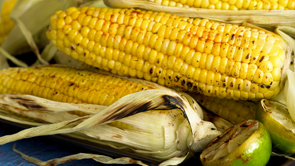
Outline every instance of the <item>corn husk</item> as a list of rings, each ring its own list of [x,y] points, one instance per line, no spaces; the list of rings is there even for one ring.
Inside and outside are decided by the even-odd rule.
[[[218,130],[222,132],[222,133],[232,126],[233,126],[233,124],[227,120],[219,116],[208,111],[205,110],[203,111],[204,115],[204,120],[206,120],[211,122],[216,126]]]
[[[100,144],[107,145],[117,149],[131,149],[134,153],[150,157],[158,155],[162,165],[176,165],[184,161],[189,154],[190,150],[197,152],[203,151],[206,145],[221,133],[211,122],[201,120],[200,111],[193,109],[199,107],[195,101],[187,95],[179,94],[166,88],[143,91],[128,95],[120,99],[108,107],[104,106],[88,104],[78,104],[57,102],[28,95],[18,95],[4,94],[0,95],[0,105],[2,109],[0,116],[3,119],[18,123],[36,126],[12,135],[4,136],[0,138],[0,144],[3,144],[21,139],[44,135],[65,134],[73,134],[78,137],[84,139]],[[131,139],[128,144],[105,141],[103,138],[113,134],[118,134],[120,131],[113,128],[107,124],[117,121],[121,121],[125,123],[129,121],[136,126],[135,123],[145,111],[157,110],[168,111],[173,114],[183,114],[184,120],[179,127],[185,128],[187,122],[190,126],[190,130],[183,133],[183,130],[178,131],[176,142],[169,148],[165,150],[155,151],[147,150],[153,147],[144,147],[144,144],[138,144],[136,149],[136,145],[130,147],[129,144],[134,143]],[[79,111],[89,114],[82,117],[68,113],[72,111]],[[84,155],[73,156],[75,160]],[[12,114],[23,115],[16,118]],[[92,155],[85,155],[91,158]],[[60,162],[65,161],[61,158]],[[157,122],[162,120],[154,120]],[[152,84],[156,86],[160,85]]]
[[[18,1],[15,6],[10,16],[14,21],[16,25],[7,38],[1,46],[8,54],[0,54],[11,60],[15,58],[10,54],[16,54],[18,50],[24,49],[27,45],[31,47],[36,54],[39,60],[45,64],[47,63],[41,58],[39,53],[39,49],[36,44],[35,40],[36,40],[37,36],[33,37],[36,34],[43,28],[45,28],[44,24],[48,23],[48,21],[44,21],[44,17],[46,20],[46,14],[49,19],[51,13],[49,13],[51,8],[53,10],[58,10],[58,4],[56,3],[50,4],[53,6],[48,8],[49,7],[45,5],[42,9],[42,5],[48,2],[44,1],[34,0],[33,1],[28,0]],[[22,62],[17,62],[14,59],[13,63],[14,61],[19,67]],[[38,11],[43,14],[38,14],[38,17],[33,17],[36,16],[35,12]],[[54,2],[53,0],[49,2]],[[45,11],[44,12],[39,11]],[[36,19],[31,18],[37,18]]]
[[[234,11],[210,9],[194,8],[188,8],[176,7],[164,6],[157,3],[151,2],[144,0],[103,0],[108,6],[116,8],[137,8],[147,10],[163,12],[175,14],[180,16],[189,17],[193,17],[204,18],[217,21],[231,23],[240,24],[243,22],[247,22],[259,25],[270,30],[274,30],[276,26],[280,25],[291,26],[295,27],[295,10],[246,10]]]

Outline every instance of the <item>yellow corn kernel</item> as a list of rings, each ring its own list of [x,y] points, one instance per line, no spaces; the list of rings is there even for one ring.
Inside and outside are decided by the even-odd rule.
[[[269,90],[274,92],[269,94],[275,94],[276,87],[271,82],[279,81],[281,77],[281,69],[284,59],[284,47],[280,39],[265,31],[261,30],[241,27],[237,25],[218,23],[204,19],[194,19],[182,17],[161,12],[143,11],[131,9],[98,9],[104,12],[95,12],[93,7],[79,12],[74,11],[69,15],[62,13],[65,19],[62,30],[57,30],[57,19],[64,19],[57,16],[51,17],[51,31],[46,33],[51,42],[61,50],[79,60],[103,70],[110,71],[114,74],[136,77],[158,82],[163,85],[184,90],[200,92],[219,97],[251,99],[256,99],[265,93],[251,94],[249,87],[253,82],[270,86]],[[240,0],[215,1],[211,4],[212,0],[195,2],[191,0],[182,6],[190,4],[194,5],[199,3],[200,7],[220,4],[220,8],[228,6],[236,10],[238,4],[244,8],[257,2],[259,10],[261,2],[240,1]],[[176,6],[180,1],[169,2],[165,0],[164,4]],[[245,91],[238,90],[237,87],[244,87]],[[231,90],[225,89],[232,85]]]

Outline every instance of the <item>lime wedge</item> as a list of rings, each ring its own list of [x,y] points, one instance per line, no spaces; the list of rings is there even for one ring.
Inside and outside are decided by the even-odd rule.
[[[206,166],[226,165],[237,166],[243,165],[252,166],[259,166],[266,165],[270,158],[272,149],[270,137],[268,132],[262,123],[256,120],[246,120],[235,125],[228,129],[221,135],[211,142],[203,152],[201,153],[200,158],[203,165]]]
[[[263,99],[260,103],[258,109],[256,113],[256,118],[264,124],[264,125],[268,130],[270,134],[274,148],[279,150],[285,153],[291,154],[295,154],[295,123],[292,119],[290,115],[286,106],[286,105],[279,103],[279,102]]]

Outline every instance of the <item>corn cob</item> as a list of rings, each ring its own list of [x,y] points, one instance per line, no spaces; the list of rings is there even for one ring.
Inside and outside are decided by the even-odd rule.
[[[0,27],[0,45],[1,45],[8,35],[11,30],[13,29],[14,25],[13,19],[12,21],[10,18],[10,13],[12,10],[14,6],[17,1],[18,0],[8,0],[4,2],[1,12]]]
[[[293,0],[277,0],[273,1],[269,0],[262,1],[258,0],[231,0],[227,1],[215,0],[145,0],[147,1],[157,3],[164,6],[180,7],[184,7],[189,8],[189,7],[202,8],[211,9],[232,10],[294,10],[295,8],[295,1]]]
[[[255,106],[250,105],[250,102],[248,105],[244,103],[241,101],[237,101],[229,99],[221,99],[213,97],[208,97],[203,95],[197,94],[191,94],[192,97],[201,105],[208,110],[221,117],[229,121],[234,124],[236,124],[249,119],[255,119]]]
[[[51,41],[58,49],[75,58],[88,64],[116,74],[141,78],[158,83],[165,86],[222,98],[252,100],[264,98],[270,98],[278,94],[282,68],[285,57],[283,41],[273,34],[263,30],[253,29],[235,25],[214,22],[204,19],[193,19],[162,13],[129,9],[111,9],[90,7],[76,8],[72,7],[65,11],[58,11],[50,19],[50,27],[46,34]]]
[[[56,101],[72,103],[83,103],[104,105],[106,106],[110,105],[123,96],[143,90],[153,89],[154,87],[112,76],[90,72],[90,71],[79,70],[70,68],[53,66],[49,66],[47,67],[23,68],[11,68],[0,71],[0,94],[25,94],[32,95]]]
[[[11,68],[0,71],[0,94],[6,94],[4,98],[10,101],[8,105],[2,102],[3,96],[1,95],[0,109],[8,110],[39,122],[52,123],[55,127],[52,128],[47,126],[46,130],[54,130],[59,129],[55,125],[61,125],[66,124],[60,128],[68,127],[76,123],[80,123],[87,118],[94,116],[98,118],[103,116],[106,123],[99,125],[95,125],[78,131],[93,142],[113,147],[119,149],[132,149],[134,153],[138,154],[162,161],[174,157],[185,156],[189,150],[199,151],[203,148],[220,133],[212,123],[201,120],[198,113],[193,110],[189,114],[195,121],[190,123],[197,126],[191,127],[187,117],[184,116],[184,112],[177,108],[173,109],[164,105],[154,107],[160,110],[152,110],[141,112],[132,116],[128,114],[137,108],[148,109],[148,105],[152,105],[156,100],[152,98],[146,101],[140,96],[136,102],[134,93],[141,91],[155,89],[168,91],[173,98],[174,92],[156,84],[140,80],[128,79],[82,70],[73,69],[60,66],[42,66],[44,67],[24,68]],[[77,121],[76,110],[78,104],[74,104],[74,109],[67,103],[81,103],[86,107],[92,108],[93,112]],[[15,96],[7,94],[27,94],[44,98],[50,99],[50,103],[44,104],[48,101],[34,97],[23,98],[21,95]],[[127,94],[131,94],[128,99],[125,98],[124,102],[110,105]],[[30,129],[31,133],[26,136],[30,137],[40,134],[40,130],[36,133],[34,129]],[[57,108],[51,108],[47,105],[55,105],[63,111],[56,111]],[[110,114],[99,114],[109,108]],[[101,110],[96,104],[110,106],[105,107]],[[194,136],[195,130],[201,130],[197,137]],[[9,139],[0,139],[1,145]],[[19,139],[25,137],[21,133],[21,137],[15,137],[12,139]],[[143,95],[148,96],[156,92],[149,92]],[[169,99],[165,100],[163,99],[162,103],[168,103]],[[52,101],[69,102],[65,103],[57,103]],[[190,109],[186,105],[182,108]],[[13,105],[13,100],[18,106]],[[97,123],[96,119],[91,124]],[[68,114],[69,110],[74,113]],[[19,109],[19,105],[24,106]],[[111,112],[113,108],[116,112]],[[86,104],[94,104],[96,105],[85,105]]]

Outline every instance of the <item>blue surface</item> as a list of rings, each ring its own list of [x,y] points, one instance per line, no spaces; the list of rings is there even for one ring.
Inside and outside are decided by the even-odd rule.
[[[68,155],[80,153],[88,153],[88,150],[78,149],[74,145],[69,144],[65,145],[57,143],[55,138],[41,137],[34,138],[26,139],[10,143],[0,146],[0,165],[3,166],[35,166],[35,165],[23,159],[19,154],[15,153],[12,149],[14,144],[16,144],[16,149],[27,155],[37,158],[43,161],[49,160],[55,158],[60,158]],[[73,166],[77,165],[98,166],[103,164],[97,162],[91,159],[87,159],[83,160],[79,160],[68,162],[69,163],[60,164],[60,166]],[[9,125],[0,124],[0,136],[11,134],[16,133],[19,129]],[[49,139],[55,139],[52,141]]]
[[[55,137],[49,136],[50,137],[43,136],[45,137],[38,137],[20,140],[18,141],[6,144],[0,146],[0,166],[35,166],[35,165],[25,160],[18,154],[12,150],[14,144],[16,144],[16,149],[29,156],[34,157],[40,160],[45,161],[56,158],[59,158],[74,154],[81,153],[96,153],[80,146],[73,143],[69,143],[63,140],[60,140]],[[62,164],[58,166],[103,166],[104,164],[95,161],[91,159],[85,159],[83,160],[77,160]],[[1,122],[0,125],[0,136],[8,135],[13,134],[21,130],[21,128],[13,126],[14,125],[5,124]],[[268,166],[274,166],[285,165],[286,158],[279,157],[272,157],[267,165]],[[202,165],[198,159],[197,155],[188,161],[179,165],[184,166],[189,166],[191,165],[198,166]],[[290,163],[289,166],[295,166],[295,163]],[[121,166],[117,165],[113,164],[107,166]]]

